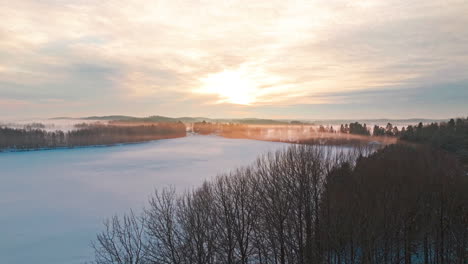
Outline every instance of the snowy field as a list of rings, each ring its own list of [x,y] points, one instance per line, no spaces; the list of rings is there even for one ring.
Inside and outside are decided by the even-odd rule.
[[[132,209],[141,210],[154,189],[166,186],[175,186],[178,191],[197,186],[204,180],[243,165],[247,165],[253,162],[257,156],[268,151],[281,149],[287,146],[282,143],[229,139],[213,136],[190,136],[184,138],[155,141],[147,143],[109,147],[51,150],[9,153],[0,153],[0,263],[17,264],[66,264],[83,263],[91,258],[93,254],[90,243],[103,228],[102,222],[106,218]]]

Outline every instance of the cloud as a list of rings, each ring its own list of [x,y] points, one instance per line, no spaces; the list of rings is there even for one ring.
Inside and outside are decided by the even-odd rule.
[[[424,91],[429,86],[447,87],[447,94],[457,93],[466,100],[466,94],[449,84],[465,81],[468,68],[468,33],[466,29],[468,5],[465,1],[416,0],[362,1],[327,0],[305,1],[180,1],[113,0],[109,1],[97,1],[20,0],[11,1],[0,8],[0,97],[4,100],[23,100],[33,104],[48,99],[79,102],[76,108],[47,110],[43,106],[17,114],[28,115],[32,112],[47,115],[63,115],[68,111],[76,111],[80,114],[98,114],[126,110],[128,114],[147,115],[151,114],[186,115],[243,113],[264,114],[260,109],[269,109],[271,114],[288,107],[292,109],[299,105],[327,105],[369,102],[365,94],[373,92],[399,96],[400,91]],[[256,99],[247,108],[227,103],[224,93],[199,94],[204,79],[226,71],[233,72],[247,79],[238,83],[250,83],[254,87],[249,98]],[[449,104],[450,99],[440,96],[440,101],[432,100],[433,104]],[[8,111],[11,104],[1,104],[0,111]],[[358,101],[355,96],[350,98],[349,93],[362,96]],[[438,114],[428,109],[428,116]],[[456,111],[468,111],[462,107]]]

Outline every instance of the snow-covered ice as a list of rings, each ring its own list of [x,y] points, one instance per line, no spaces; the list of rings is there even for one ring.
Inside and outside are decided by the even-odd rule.
[[[131,209],[141,209],[155,188],[160,188],[171,185],[180,190],[197,186],[204,180],[243,165],[251,164],[258,155],[270,151],[285,148],[286,144],[238,139],[227,139],[215,136],[195,136],[183,138],[156,141],[145,143],[106,147],[97,147],[5,153],[0,153],[0,262],[12,264],[67,264],[82,263],[91,259],[93,252],[90,245],[96,234],[103,229],[102,220],[115,214],[121,214]]]

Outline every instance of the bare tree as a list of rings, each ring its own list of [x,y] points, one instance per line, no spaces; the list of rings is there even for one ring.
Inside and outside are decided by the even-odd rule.
[[[389,146],[379,150],[363,148],[339,150],[332,147],[301,145],[293,145],[286,149],[260,157],[254,165],[236,170],[229,174],[220,176],[196,189],[177,195],[174,189],[165,189],[154,194],[143,217],[137,219],[132,213],[120,220],[116,216],[106,223],[106,230],[99,235],[94,247],[96,251],[96,262],[100,264],[121,263],[206,264],[246,264],[250,263],[269,264],[306,264],[310,263],[331,264],[463,264],[467,262],[468,224],[468,178],[456,159],[446,153],[429,149],[403,145]]]
[[[156,263],[169,263],[176,264],[183,263],[183,257],[182,255],[184,247],[182,239],[181,228],[177,218],[178,208],[177,199],[174,188],[164,189],[160,192],[156,191],[149,201],[149,209],[145,210],[147,220],[146,229],[149,238],[148,247],[148,255],[151,260]]]
[[[111,217],[113,218],[104,222],[105,230],[97,235],[97,241],[92,244],[95,251],[95,260],[97,264],[143,264],[148,263],[147,256],[144,231],[145,219],[144,217],[136,217],[132,210],[130,213],[123,216],[121,220],[118,216]]]

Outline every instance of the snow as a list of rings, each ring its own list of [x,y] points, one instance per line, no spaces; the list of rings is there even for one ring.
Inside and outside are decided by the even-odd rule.
[[[243,165],[247,165],[253,162],[257,156],[268,151],[283,149],[286,145],[281,143],[236,139],[227,139],[215,136],[200,136],[194,135],[185,138],[162,140],[145,143],[109,147],[47,150],[23,152],[0,153],[0,262],[12,264],[32,263],[39,264],[66,264],[82,263],[92,259],[93,251],[89,244],[103,228],[102,221],[115,214],[121,214],[131,209],[141,210],[154,189],[166,186],[174,186],[180,191],[197,186],[204,180]]]

